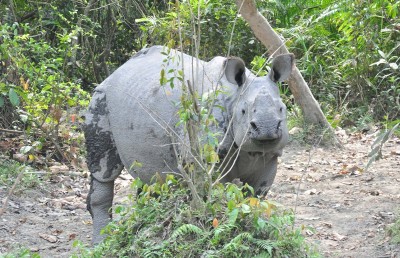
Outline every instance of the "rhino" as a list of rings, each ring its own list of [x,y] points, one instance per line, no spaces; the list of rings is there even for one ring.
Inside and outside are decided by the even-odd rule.
[[[100,231],[111,219],[111,210],[114,193],[114,181],[125,167],[133,177],[138,177],[147,184],[156,173],[178,172],[176,152],[172,147],[175,143],[183,151],[185,144],[178,144],[177,139],[183,139],[185,134],[182,126],[178,125],[179,118],[177,114],[182,91],[182,82],[192,86],[200,95],[215,96],[215,105],[219,108],[213,108],[212,113],[216,122],[213,130],[220,135],[218,150],[221,161],[229,159],[230,163],[223,181],[232,181],[237,179],[252,186],[257,194],[266,193],[273,183],[277,169],[277,160],[288,141],[288,133],[286,119],[286,107],[280,97],[277,82],[285,80],[289,77],[294,65],[294,54],[286,54],[275,57],[268,75],[259,77],[246,68],[242,59],[235,57],[224,57],[218,56],[206,62],[176,50],[172,50],[161,46],[155,46],[141,50],[95,88],[85,119],[84,134],[86,139],[87,159],[88,168],[91,174],[90,189],[87,199],[87,207],[93,219],[93,245],[101,242],[105,236],[100,235]],[[131,166],[140,162],[141,166]],[[216,94],[218,90],[223,94]]]

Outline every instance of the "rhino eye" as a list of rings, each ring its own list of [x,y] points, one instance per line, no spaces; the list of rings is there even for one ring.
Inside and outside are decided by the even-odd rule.
[[[245,110],[243,108],[242,110],[242,114],[244,115],[245,114]]]
[[[280,112],[284,111],[283,110],[283,107],[280,107]]]

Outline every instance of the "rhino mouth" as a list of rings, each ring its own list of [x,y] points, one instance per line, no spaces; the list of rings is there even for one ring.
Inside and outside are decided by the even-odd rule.
[[[249,132],[249,137],[253,143],[260,145],[275,143],[273,142],[278,141],[282,138],[282,132],[280,128],[274,132],[271,132],[269,131],[261,133],[259,130]]]
[[[281,137],[277,137],[279,138],[267,139],[251,139],[252,142],[257,145],[272,145],[278,142],[279,142],[279,141]]]

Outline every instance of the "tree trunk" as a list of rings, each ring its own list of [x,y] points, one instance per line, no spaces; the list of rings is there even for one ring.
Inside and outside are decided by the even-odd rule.
[[[266,47],[271,56],[288,53],[288,51],[281,37],[275,32],[266,19],[257,9],[254,0],[236,0],[236,4],[241,15],[249,24],[255,35]],[[329,123],[326,119],[318,103],[313,96],[308,86],[297,67],[295,67],[289,79],[288,84],[296,102],[300,107],[303,113],[304,118],[306,122],[325,128],[332,132],[334,131]]]

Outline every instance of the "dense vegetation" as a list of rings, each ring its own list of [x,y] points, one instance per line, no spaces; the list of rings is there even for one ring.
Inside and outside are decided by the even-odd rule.
[[[199,51],[200,56],[206,59],[216,55],[234,55],[242,57],[248,64],[260,62],[260,57],[265,57],[265,49],[255,38],[243,19],[237,17],[237,8],[233,1],[202,1],[200,7],[201,16],[197,17],[197,1],[192,1],[191,9],[186,5],[177,6],[166,1],[103,0],[99,1],[51,1],[31,2],[16,0],[1,3],[1,63],[0,104],[2,108],[9,102],[25,111],[30,123],[36,119],[40,126],[45,118],[38,119],[39,112],[49,120],[53,112],[86,105],[88,96],[82,89],[88,92],[115,69],[141,48],[156,44],[178,47],[179,38],[178,23],[182,26],[182,43],[187,52]],[[342,125],[351,125],[374,121],[387,122],[398,120],[400,112],[399,65],[400,53],[399,38],[400,31],[399,2],[391,0],[355,1],[350,4],[346,1],[317,0],[285,1],[258,1],[259,10],[286,39],[289,49],[296,54],[299,66],[312,91],[329,117],[339,114]],[[201,19],[200,28],[192,28],[192,19]],[[200,36],[194,38],[193,29],[200,30]],[[60,104],[67,97],[67,103]],[[4,125],[7,121],[0,121]]]
[[[93,88],[141,48],[157,44],[183,48],[188,53],[196,54],[207,60],[216,55],[234,55],[242,57],[249,67],[262,68],[268,57],[264,48],[253,35],[247,24],[237,13],[237,7],[232,0],[184,1],[180,4],[163,1],[110,0],[66,1],[57,0],[33,1],[11,0],[0,4],[0,70],[0,128],[25,133],[17,151],[25,155],[29,161],[44,164],[51,158],[77,165],[81,154],[82,137],[80,133],[81,113],[87,106]],[[400,2],[392,0],[349,1],[341,0],[268,1],[260,0],[257,7],[284,38],[289,49],[296,54],[300,70],[333,126],[354,126],[361,129],[370,123],[377,123],[389,128],[400,122]],[[152,186],[146,186],[131,208],[117,208],[122,218],[106,230],[113,237],[96,251],[82,249],[83,255],[98,255],[103,252],[115,257],[115,249],[123,256],[141,255],[185,256],[230,257],[234,255],[253,256],[257,254],[282,257],[288,256],[297,257],[314,255],[312,248],[305,244],[300,229],[293,228],[293,214],[282,210],[272,203],[247,196],[237,185],[211,187],[206,191],[207,201],[195,209],[190,204],[182,183],[171,178],[166,184],[157,183]],[[205,169],[213,168],[216,161],[214,147],[218,144],[214,141],[198,151],[205,157]],[[288,91],[282,89],[291,117],[298,117],[297,108]],[[172,210],[178,217],[164,218]],[[126,235],[133,231],[139,236],[134,239]],[[200,119],[210,119],[201,113],[194,113]],[[190,105],[190,96],[181,103]],[[193,120],[181,121],[190,127]],[[181,117],[189,117],[196,111],[188,109],[189,115]],[[208,134],[206,127],[200,133]],[[185,236],[187,242],[178,241]],[[196,196],[191,188],[191,197]],[[156,238],[162,234],[164,239]],[[188,246],[192,247],[187,254]]]
[[[77,257],[241,257],[320,257],[313,246],[305,241],[302,228],[294,228],[294,212],[285,209],[272,201],[262,200],[249,196],[252,189],[248,185],[240,186],[231,183],[225,186],[218,184],[212,191],[212,199],[203,210],[195,209],[190,205],[188,191],[182,182],[169,175],[165,183],[158,181],[150,185],[145,185],[139,180],[135,180],[133,184],[134,188],[142,187],[143,191],[138,195],[129,196],[129,206],[119,206],[115,210],[120,217],[103,230],[110,236],[105,242],[93,249],[87,249],[79,243],[74,244],[81,248]]]

